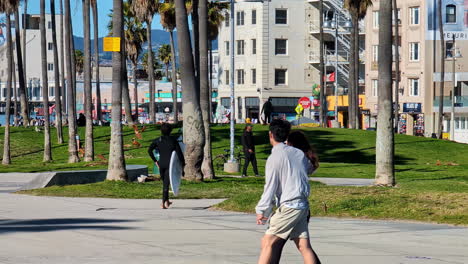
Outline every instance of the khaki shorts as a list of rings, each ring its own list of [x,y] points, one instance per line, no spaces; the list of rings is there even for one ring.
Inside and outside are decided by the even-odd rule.
[[[304,239],[309,238],[308,223],[309,209],[299,210],[281,206],[275,212],[270,219],[268,228],[266,232],[267,235],[274,235],[281,238],[285,240],[290,239],[294,239],[299,238]]]

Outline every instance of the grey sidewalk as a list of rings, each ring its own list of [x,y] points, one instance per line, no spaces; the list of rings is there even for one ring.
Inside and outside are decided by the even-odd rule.
[[[0,193],[0,263],[186,263],[195,264],[224,263],[255,263],[258,257],[260,240],[264,231],[264,227],[255,225],[255,215],[214,211],[204,209],[221,200],[174,200],[174,207],[168,210],[159,209],[159,200],[133,200],[77,198],[39,197]],[[420,224],[397,222],[373,221],[324,218],[312,218],[310,225],[313,246],[321,258],[323,263],[331,264],[346,263],[380,263],[384,264],[405,263],[411,264],[428,263],[468,263],[468,229],[443,225]],[[301,259],[292,243],[288,243],[284,251],[282,263],[301,263]]]

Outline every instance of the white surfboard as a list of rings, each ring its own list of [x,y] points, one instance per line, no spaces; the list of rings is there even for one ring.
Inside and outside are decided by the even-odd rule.
[[[183,169],[182,165],[176,152],[177,151],[173,151],[171,157],[169,168],[169,171],[170,185],[173,192],[174,196],[177,196],[179,192],[179,188],[180,186]]]

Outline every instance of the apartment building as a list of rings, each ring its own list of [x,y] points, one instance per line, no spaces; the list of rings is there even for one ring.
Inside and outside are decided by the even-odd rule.
[[[235,55],[235,73],[234,77],[235,95],[235,119],[241,122],[247,118],[258,118],[263,104],[270,98],[272,102],[274,115],[290,118],[294,118],[295,114],[294,110],[298,103],[299,98],[312,95],[312,86],[317,80],[305,54],[307,49],[306,38],[306,10],[308,3],[303,0],[273,0],[262,2],[240,2],[235,4],[235,17],[233,26],[229,20],[229,13],[226,13],[226,18],[220,30],[219,39],[219,80],[218,97],[221,103],[225,108],[230,109],[230,65],[232,51]],[[230,50],[230,28],[235,26],[235,50]]]

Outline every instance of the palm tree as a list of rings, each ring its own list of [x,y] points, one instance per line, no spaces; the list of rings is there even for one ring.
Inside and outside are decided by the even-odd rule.
[[[165,66],[166,70],[166,74],[165,74],[168,79],[170,78],[169,75],[169,64],[171,63],[172,59],[173,55],[172,57],[171,49],[170,45],[166,44],[162,44],[158,50],[158,58]]]
[[[54,63],[55,97],[55,104],[56,120],[55,124],[57,132],[57,138],[58,144],[63,144],[62,118],[62,107],[60,97],[61,99],[60,78],[59,67],[59,63],[56,32],[56,28],[55,5],[55,0],[50,0],[51,17],[52,35],[53,50],[54,58],[53,57]]]
[[[438,122],[438,138],[442,140],[443,132],[443,98],[444,94],[445,76],[445,45],[444,32],[442,16],[442,1],[438,0],[438,6],[437,10],[438,22],[440,37],[440,53],[441,51],[440,66],[441,68],[440,73],[441,79],[439,85],[439,101]]]
[[[15,39],[17,59],[18,76],[21,108],[21,114],[23,117],[23,121],[24,126],[29,126],[29,121],[28,100],[26,94],[26,87],[24,70],[23,65],[22,52],[21,45],[20,30],[15,30]],[[20,18],[19,17],[19,0],[8,0],[14,8],[15,22],[15,28],[20,29],[19,22]]]
[[[185,177],[190,180],[200,181],[203,179],[201,171],[201,166],[203,159],[203,148],[205,139],[204,130],[203,119],[197,94],[197,89],[192,51],[190,40],[190,35],[186,8],[184,0],[175,0],[176,14],[176,20],[178,31],[178,45],[180,57],[181,83],[184,88],[183,105],[183,111],[184,125],[183,127],[184,141],[186,145],[185,158],[186,163],[185,170]]]
[[[40,20],[41,44],[41,51],[42,85],[42,89],[43,93],[42,95],[43,99],[44,119],[44,154],[43,161],[48,162],[52,160],[50,133],[49,107],[48,79],[47,66],[47,42],[46,38],[45,15],[45,0],[40,0]],[[21,73],[19,78],[21,79]]]
[[[392,90],[392,4],[391,0],[384,0],[380,2],[380,10],[379,15],[380,19],[379,34],[379,65],[378,70],[379,82],[378,115],[376,145],[376,167],[375,184],[386,186],[395,186],[394,165],[394,133],[393,129]]]
[[[60,56],[61,64],[60,68],[61,76],[61,91],[62,101],[61,103],[63,111],[63,114],[65,114],[67,108],[66,101],[67,103],[66,94],[67,96],[66,92],[65,71],[65,56],[64,45],[65,41],[64,34],[64,15],[63,4],[63,0],[59,0],[60,4],[60,15],[61,13],[60,21],[60,34],[61,38],[60,45]],[[64,125],[65,123],[66,125],[66,120],[64,117],[62,121]]]
[[[322,26],[320,28],[320,84],[320,111],[319,118],[321,127],[326,127],[327,121],[326,123],[327,117],[327,111],[325,101],[325,87],[326,83],[325,81],[326,69],[324,57],[324,31]],[[324,0],[320,0],[320,25],[323,25],[324,12],[323,1]]]
[[[75,56],[75,67],[76,71],[80,76],[84,71],[84,53],[80,50],[75,50],[74,54]]]
[[[73,163],[79,162],[78,151],[78,147],[75,139],[77,134],[76,121],[76,115],[75,94],[74,89],[76,75],[75,77],[75,58],[74,56],[75,52],[71,52],[75,49],[74,48],[72,37],[73,34],[71,17],[70,10],[70,0],[64,0],[65,19],[65,38],[64,36],[65,44],[65,57],[67,77],[67,90],[66,94],[68,103],[67,105],[68,113],[68,128],[69,133],[68,146],[69,157],[68,162]]]
[[[195,75],[196,83],[197,96],[200,97],[200,61],[199,32],[199,15],[198,10],[199,4],[199,0],[192,0],[191,3],[192,7],[191,18],[192,22],[192,26],[193,42],[194,46],[193,50]]]
[[[159,5],[159,0],[132,0],[132,8],[137,18],[141,21],[145,22],[147,25],[148,51],[150,55],[152,52],[152,22],[154,14],[157,12]],[[150,63],[148,63],[149,89],[150,99],[149,114],[151,122],[155,122],[155,92],[154,81],[153,57],[151,54],[149,57]]]
[[[12,62],[13,54],[13,48],[11,28],[11,20],[10,16],[13,5],[7,1],[8,2],[0,2],[0,13],[5,13],[6,17],[7,50],[6,57],[7,55],[7,63],[8,67],[6,88],[7,90],[6,100],[5,117],[4,143],[2,164],[7,165],[11,164],[10,147],[10,119],[11,97],[11,88],[12,76],[14,73],[14,66]]]
[[[28,0],[23,0],[24,4],[23,9],[23,28],[22,32],[23,32],[22,44],[22,48],[23,54],[22,53],[23,63],[22,63],[26,68],[26,26],[27,16],[28,4]],[[26,69],[24,72],[24,77],[25,83],[27,79],[26,76]],[[16,96],[15,98],[15,105],[16,103]],[[16,114],[15,115],[16,117]]]
[[[112,93],[112,109],[111,116],[112,120],[111,125],[111,140],[110,145],[107,177],[107,180],[127,180],[127,175],[125,165],[125,160],[123,146],[122,126],[120,121],[122,116],[122,78],[124,62],[125,59],[123,55],[124,47],[124,42],[121,41],[121,52],[113,52],[113,56],[112,61],[113,69],[112,80],[113,78]],[[113,8],[114,14],[112,18],[113,24],[113,36],[122,39],[124,38],[123,11],[123,4],[122,0],[113,0]]]
[[[84,33],[84,111],[86,120],[85,137],[85,146],[84,161],[89,162],[94,160],[94,150],[93,129],[92,106],[92,82],[91,55],[91,47],[90,24],[90,0],[82,0]]]
[[[98,34],[99,30],[98,17],[98,13],[97,0],[90,0],[91,9],[92,9],[93,22],[94,28],[93,27],[94,37],[93,41],[94,43],[94,53],[95,71],[95,75],[96,97],[96,115],[97,120],[101,121],[102,119],[101,93],[100,88],[100,78],[99,73],[100,75],[99,66],[99,36]]]
[[[394,40],[395,64],[395,86],[394,97],[395,95],[394,102],[395,107],[394,112],[394,124],[395,128],[394,129],[396,133],[398,133],[399,117],[399,91],[398,91],[400,80],[400,68],[399,39],[399,24],[398,11],[397,2],[396,0],[392,0],[393,13],[394,21],[394,31],[395,35]]]

